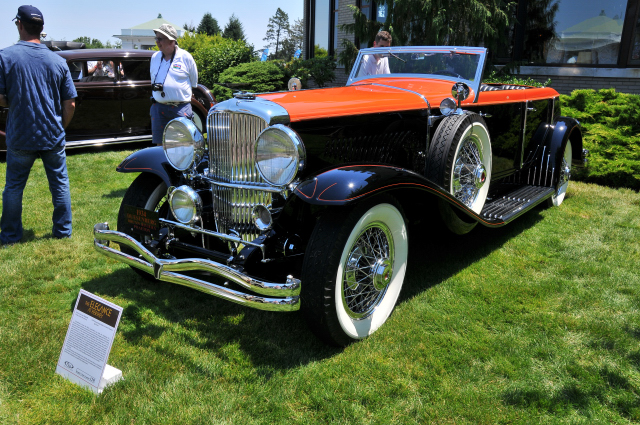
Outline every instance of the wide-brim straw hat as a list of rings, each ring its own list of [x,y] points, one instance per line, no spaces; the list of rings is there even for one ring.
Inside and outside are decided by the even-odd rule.
[[[176,41],[177,39],[177,32],[175,28],[171,25],[169,24],[163,24],[157,29],[152,30],[156,33],[160,33],[167,37],[169,40]]]

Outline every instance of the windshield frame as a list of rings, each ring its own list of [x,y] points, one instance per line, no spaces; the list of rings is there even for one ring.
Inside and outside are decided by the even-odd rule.
[[[478,100],[479,89],[486,62],[487,48],[477,47],[449,46],[393,46],[391,47],[380,47],[361,49],[360,50],[351,70],[346,86],[352,85],[364,80],[378,79],[411,78],[449,80],[454,83],[462,81],[472,88],[475,94],[474,103]],[[451,53],[472,54],[480,56],[473,81],[462,78],[432,74],[416,74],[398,73],[392,74],[370,75],[358,77],[356,75],[360,67],[360,63],[365,55],[376,54],[389,54],[392,53],[400,53],[404,54],[411,53]]]

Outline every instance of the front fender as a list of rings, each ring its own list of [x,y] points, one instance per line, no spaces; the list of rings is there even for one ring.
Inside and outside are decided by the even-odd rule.
[[[366,165],[352,165],[340,167],[326,171],[318,175],[306,179],[295,188],[294,194],[305,202],[316,205],[346,205],[353,201],[386,191],[401,189],[434,189],[438,187],[417,173],[402,168],[383,165]]]
[[[180,174],[169,163],[166,158],[163,148],[159,146],[139,150],[133,153],[126,158],[117,166],[116,171],[124,173],[134,173],[145,172],[157,175],[163,180],[168,187],[172,185],[180,178]]]

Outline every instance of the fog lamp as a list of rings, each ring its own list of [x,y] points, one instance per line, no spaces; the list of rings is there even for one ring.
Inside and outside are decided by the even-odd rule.
[[[200,217],[202,212],[202,201],[198,193],[189,186],[183,185],[172,190],[169,194],[169,204],[172,212],[177,221],[181,223],[190,225],[197,221]]]

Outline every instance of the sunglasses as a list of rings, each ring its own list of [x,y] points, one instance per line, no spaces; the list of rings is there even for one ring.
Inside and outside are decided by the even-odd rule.
[[[159,37],[155,37],[155,41],[157,42],[161,42],[168,41],[168,39],[166,38]]]

